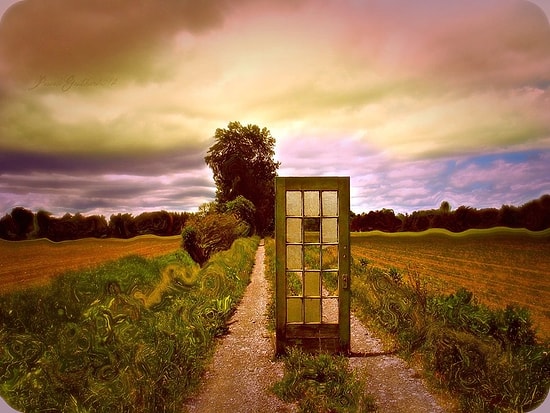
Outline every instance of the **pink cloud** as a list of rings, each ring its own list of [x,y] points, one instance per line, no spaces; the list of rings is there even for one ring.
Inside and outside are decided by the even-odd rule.
[[[513,163],[500,159],[488,165],[482,166],[474,164],[469,165],[453,174],[450,180],[450,184],[458,190],[470,188],[474,188],[479,185],[490,185],[496,190],[515,190],[522,186],[527,186],[541,190],[550,190],[550,185],[546,178],[550,170],[548,166],[550,163],[546,164],[542,160],[534,164],[527,162]],[[547,154],[545,157],[549,158]]]

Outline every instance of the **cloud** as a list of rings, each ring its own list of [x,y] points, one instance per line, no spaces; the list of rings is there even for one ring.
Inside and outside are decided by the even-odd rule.
[[[531,199],[538,198],[541,194],[550,193],[550,183],[547,178],[550,174],[550,153],[546,152],[529,152],[522,154],[491,156],[488,160],[481,162],[479,158],[469,159],[461,163],[457,170],[450,178],[449,185],[458,193],[469,193],[471,198],[479,205],[491,206],[498,198],[507,200],[500,202],[515,205],[521,204],[527,193]]]
[[[426,1],[416,2],[390,1],[381,3],[371,11],[369,4],[365,6],[371,14],[365,32],[372,33],[370,45],[375,42],[375,53],[379,64],[398,72],[429,75],[432,82],[441,82],[447,86],[492,88],[498,86],[522,85],[532,80],[533,75],[548,79],[548,71],[550,44],[550,28],[547,17],[541,9],[529,2],[512,0],[503,1],[486,0],[456,2]]]
[[[12,98],[1,115],[5,142],[32,148],[41,142],[82,153],[94,142],[92,151],[142,150],[207,140],[212,131],[231,120],[261,124],[282,132],[292,127],[307,137],[329,129],[335,138],[361,135],[369,144],[390,150],[401,157],[437,156],[476,151],[480,141],[489,148],[528,142],[540,147],[540,139],[549,137],[550,33],[548,21],[536,6],[515,1],[449,2],[326,2],[304,2],[286,7],[267,1],[243,5],[229,2],[191,6],[186,15],[175,2],[147,3],[140,9],[121,1],[115,10],[86,3],[61,8],[64,2],[54,0],[59,13],[82,21],[82,30],[65,18],[58,31],[69,34],[72,42],[102,44],[103,33],[96,33],[104,24],[106,33],[117,33],[108,48],[82,52],[87,71],[70,73],[70,59],[60,75],[37,72],[17,98]],[[95,72],[101,60],[126,54],[133,44],[144,56],[131,56],[131,71]],[[8,12],[2,22],[8,33],[16,32],[8,23],[15,19],[22,28],[33,24],[19,19],[41,6],[28,0]],[[137,75],[144,66],[150,67],[152,75],[131,84],[124,80],[127,74]],[[173,16],[161,25],[153,17],[169,13]],[[24,38],[10,37],[23,50],[28,45]],[[149,38],[160,39],[152,48],[145,47]],[[122,23],[105,17],[111,13],[121,17]],[[144,59],[154,59],[153,67],[144,63]],[[28,64],[24,67],[41,68],[41,64]],[[138,20],[144,26],[132,31]],[[46,47],[40,53],[54,53]],[[278,134],[282,140],[292,137]]]
[[[249,53],[235,57],[224,78],[242,76],[228,95],[239,96],[236,109],[252,118],[269,120],[274,129],[283,130],[291,126],[310,136],[322,129],[338,130],[342,138],[361,132],[364,139],[373,145],[391,150],[396,156],[417,158],[472,153],[480,149],[480,143],[486,150],[529,143],[534,147],[545,146],[541,140],[550,136],[550,101],[547,97],[550,72],[550,42],[548,22],[540,10],[517,2],[467,2],[459,5],[448,2],[424,2],[416,3],[392,1],[373,6],[367,2],[339,8],[330,2],[318,7],[304,7],[299,15],[270,17],[253,37],[255,26],[244,25],[234,39],[228,35],[226,54],[235,49],[232,42],[242,41],[240,36],[255,39],[241,44]],[[284,22],[289,25],[275,41],[272,34]],[[296,19],[304,19],[301,26]]]
[[[215,190],[210,173],[203,161],[203,153],[187,153],[183,151],[142,155],[121,155],[81,156],[54,154],[19,152],[4,152],[0,154],[0,211],[9,211],[16,206],[23,206],[34,211],[44,209],[58,215],[68,212],[96,213],[109,214],[123,211],[137,213],[150,210],[191,211],[197,209],[199,205],[212,199]]]
[[[204,166],[204,154],[197,151],[193,152],[182,149],[181,151],[159,152],[152,154],[116,154],[95,156],[91,154],[84,155],[64,154],[51,154],[39,152],[7,151],[0,152],[0,175],[5,174],[62,173],[76,176],[88,174],[102,175],[107,174],[127,174],[139,176],[151,176],[197,169]]]
[[[93,157],[97,154],[139,154],[144,152],[151,153],[181,150],[196,153],[205,149],[206,141],[213,132],[215,123],[195,115],[192,108],[183,103],[168,103],[168,99],[162,99],[158,94],[142,91],[141,96],[134,90],[100,91],[93,95],[76,93],[70,94],[47,94],[39,96],[25,96],[14,98],[0,110],[0,133],[2,137],[0,148],[19,149],[30,152],[88,154]]]
[[[199,169],[157,176],[123,175],[66,175],[59,173],[21,175],[17,174],[3,174],[0,186],[0,210],[7,212],[16,206],[23,206],[34,211],[44,209],[57,215],[80,212],[88,214],[98,213],[107,214],[122,212],[136,213],[163,209],[171,211],[189,211],[196,210],[200,204],[212,200],[215,191],[203,168]]]
[[[57,0],[23,0],[11,7],[3,16],[0,26],[0,54],[7,64],[6,71],[12,78],[27,79],[41,75],[62,75],[73,72],[88,72],[91,63],[94,68],[112,69],[112,64],[129,67],[136,57],[147,59],[147,54],[181,28],[196,34],[220,26],[228,2],[209,0],[199,2],[183,0],[141,1],[137,5],[135,1],[127,0],[107,2]],[[133,65],[127,75],[136,76],[141,71]]]
[[[550,174],[550,151],[545,151],[530,151],[514,153],[497,153],[489,155],[462,156],[450,158],[419,160],[397,160],[382,154],[374,154],[364,167],[351,169],[352,203],[352,211],[357,212],[390,208],[398,212],[412,212],[416,210],[438,208],[442,201],[448,201],[454,209],[462,204],[478,208],[499,207],[504,204],[519,205],[550,192],[550,183],[547,178]]]
[[[0,22],[0,174],[11,183],[1,199],[5,209],[18,202],[45,206],[47,194],[40,187],[52,188],[52,203],[72,207],[134,207],[139,201],[148,206],[157,198],[162,205],[198,205],[215,192],[203,159],[215,130],[234,120],[269,128],[277,141],[277,160],[282,161],[282,175],[351,175],[355,210],[390,208],[400,210],[437,207],[443,199],[455,204],[498,203],[498,199],[527,200],[547,187],[542,161],[510,161],[503,153],[547,152],[550,147],[550,29],[547,16],[533,3],[515,0],[449,1],[432,0],[344,1],[181,1],[105,2],[57,0],[23,0],[9,9]],[[201,179],[196,191],[182,192],[170,189],[165,185],[186,186],[175,178],[181,172],[187,181]],[[497,154],[504,163],[500,167],[475,164],[478,154]],[[507,182],[498,175],[505,164],[515,173]],[[485,183],[472,181],[477,172],[492,178]],[[62,195],[54,180],[68,187]]]

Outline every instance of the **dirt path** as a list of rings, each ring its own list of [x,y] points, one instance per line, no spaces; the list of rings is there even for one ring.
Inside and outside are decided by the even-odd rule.
[[[295,405],[285,404],[274,396],[268,389],[283,376],[282,362],[274,362],[274,348],[272,336],[267,330],[265,313],[269,295],[267,282],[264,275],[264,248],[261,244],[258,249],[250,284],[247,289],[242,301],[232,319],[228,335],[219,341],[212,363],[206,374],[203,386],[199,394],[184,406],[184,412],[199,413],[231,412],[236,413],[279,412],[293,412],[297,410]],[[352,315],[352,334],[351,347],[352,353],[363,356],[350,357],[350,365],[362,375],[367,377],[367,391],[375,397],[379,412],[412,413],[442,413],[449,412],[449,406],[444,410],[427,389],[416,373],[400,358],[390,355],[378,355],[384,350],[381,341],[371,335],[356,318]]]

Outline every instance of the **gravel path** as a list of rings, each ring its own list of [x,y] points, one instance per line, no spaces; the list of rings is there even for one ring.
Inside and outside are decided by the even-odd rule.
[[[256,259],[250,283],[240,304],[230,323],[229,333],[219,341],[211,365],[207,371],[201,391],[184,406],[184,412],[201,413],[234,412],[232,413],[293,412],[297,410],[295,405],[285,404],[270,392],[270,387],[283,376],[282,362],[274,361],[274,346],[272,334],[268,332],[265,314],[269,295],[268,284],[264,275],[264,247],[261,243],[256,254]],[[427,390],[419,376],[401,359],[392,355],[372,355],[382,353],[383,347],[381,341],[370,334],[356,317],[352,316],[351,324],[352,334],[351,346],[352,354],[361,355],[350,358],[350,365],[359,372],[362,377],[367,377],[368,392],[374,395],[379,412],[405,413],[443,413],[452,411],[448,406],[444,409]]]
[[[442,407],[442,402],[437,400],[428,391],[424,383],[416,371],[408,366],[406,362],[394,355],[384,355],[382,342],[371,334],[352,313],[351,318],[351,346],[352,354],[362,354],[363,356],[350,358],[350,366],[356,370],[361,377],[366,377],[368,392],[374,396],[379,412],[406,413],[443,413],[452,411],[451,406]]]

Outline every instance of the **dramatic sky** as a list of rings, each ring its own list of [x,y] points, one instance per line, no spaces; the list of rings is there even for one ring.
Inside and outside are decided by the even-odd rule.
[[[197,206],[214,198],[213,176],[203,161],[215,131],[233,121],[267,127],[277,142],[275,158],[281,162],[280,176],[351,175],[353,212],[391,208],[400,213],[438,207],[444,199],[453,206],[498,207],[504,204],[520,205],[550,191],[550,0],[323,0],[114,0],[0,0],[0,214],[20,205],[35,211],[44,209],[58,215],[66,212],[99,213],[196,210]]]

